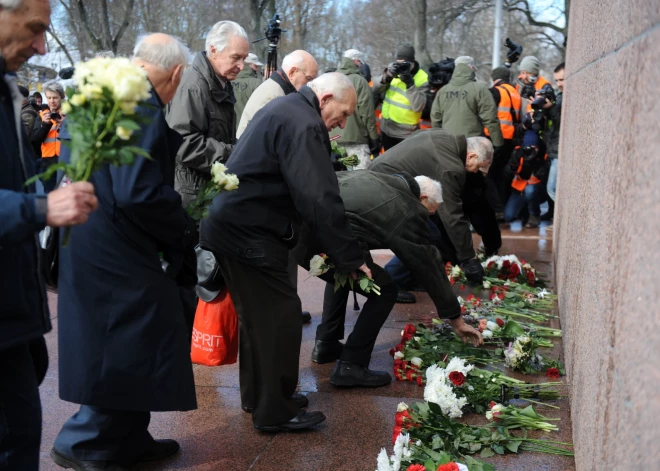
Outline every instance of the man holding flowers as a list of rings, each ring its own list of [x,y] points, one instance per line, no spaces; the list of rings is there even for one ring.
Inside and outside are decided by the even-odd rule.
[[[132,63],[126,59],[95,59],[77,66],[75,77],[79,90],[71,99],[73,111],[69,113],[65,133],[70,132],[72,145],[63,149],[62,160],[68,162],[77,151],[75,133],[83,132],[74,126],[75,108],[100,106],[112,94],[113,110],[121,109],[123,120],[118,122],[111,141],[122,158],[127,154],[122,142],[135,139],[136,158],[122,161],[117,166],[104,164],[90,174],[99,198],[99,208],[86,225],[72,229],[70,245],[60,250],[59,295],[58,305],[59,323],[60,398],[81,405],[80,410],[67,421],[55,441],[50,457],[60,466],[79,470],[122,469],[134,463],[165,458],[180,448],[175,440],[154,440],[148,430],[151,411],[191,410],[197,408],[187,330],[177,286],[187,281],[181,274],[185,256],[194,259],[195,225],[182,206],[181,198],[174,189],[174,159],[179,138],[166,124],[162,109],[173,96],[189,59],[188,49],[177,40],[164,34],[155,34],[138,39]],[[171,265],[167,274],[161,266],[161,255]],[[139,125],[129,119],[135,113]]]

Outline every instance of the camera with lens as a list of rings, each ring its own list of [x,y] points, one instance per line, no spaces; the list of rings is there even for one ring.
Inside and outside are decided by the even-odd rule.
[[[60,113],[56,112],[51,112],[50,115],[50,119],[54,120],[58,120],[62,118],[61,117]]]
[[[264,31],[265,36],[271,44],[277,45],[281,37],[282,30],[281,27],[281,22],[279,14],[274,14],[272,19],[269,22]]]
[[[388,65],[388,70],[393,77],[396,78],[402,73],[405,73],[411,71],[412,67],[410,62],[406,61],[400,62],[393,62]]]
[[[519,58],[523,51],[523,47],[511,41],[510,38],[506,38],[505,45],[509,50],[506,57],[505,64],[506,68],[510,68],[512,64],[516,62]]]
[[[431,87],[435,89],[439,89],[448,84],[452,76],[455,66],[454,58],[447,57],[446,59],[432,64],[429,68],[429,74],[428,81]]]

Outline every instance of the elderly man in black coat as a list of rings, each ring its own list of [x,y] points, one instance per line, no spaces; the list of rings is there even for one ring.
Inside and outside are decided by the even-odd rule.
[[[447,278],[444,263],[437,248],[431,242],[427,216],[436,212],[443,201],[441,184],[425,176],[414,177],[404,172],[391,175],[362,170],[338,174],[340,190],[350,225],[360,244],[375,281],[381,288],[381,295],[363,293],[359,288],[355,290],[367,298],[352,332],[343,346],[339,341],[344,337],[344,323],[349,290],[347,286],[335,290],[331,271],[322,276],[328,283],[325,290],[322,322],[318,326],[312,360],[318,363],[326,363],[337,360],[329,382],[336,386],[382,386],[390,383],[392,377],[386,372],[359,377],[350,374],[354,364],[368,367],[377,335],[396,302],[397,286],[388,273],[370,259],[369,250],[389,249],[402,260],[428,292],[435,305],[439,318],[448,319],[457,334],[465,341],[471,340],[475,345],[482,343],[480,333],[464,323],[460,315],[460,306]],[[319,252],[312,241],[301,265],[308,266],[309,256]]]
[[[343,126],[355,108],[356,96],[352,83],[342,74],[324,74],[299,91],[274,100],[257,113],[238,142],[227,163],[229,171],[237,175],[240,181],[239,190],[220,193],[213,202],[208,219],[202,221],[200,245],[215,254],[241,320],[243,336],[240,345],[241,392],[243,408],[253,413],[253,424],[260,431],[288,431],[311,427],[326,419],[322,412],[306,412],[307,398],[295,393],[298,380],[299,355],[302,332],[299,315],[301,302],[287,272],[289,250],[297,243],[301,221],[305,223],[339,271],[346,273],[362,270],[370,276],[370,270],[366,267],[359,244],[353,235],[347,220],[330,158],[329,130]]]
[[[178,40],[163,34],[154,34],[140,40],[136,46],[133,61],[147,72],[153,88],[148,107],[139,108],[137,113],[147,119],[140,132],[139,146],[148,151],[152,159],[138,157],[132,166],[105,166],[92,175],[99,201],[99,208],[86,225],[72,230],[70,246],[61,249],[58,310],[59,330],[60,396],[63,400],[81,404],[80,410],[67,421],[55,441],[50,457],[60,466],[79,470],[124,469],[133,463],[165,458],[180,448],[175,440],[154,440],[148,431],[151,411],[185,411],[197,408],[188,336],[176,280],[163,270],[159,253],[173,264],[180,263],[186,255],[194,256],[195,224],[182,207],[181,197],[173,188],[177,134],[169,129],[164,118],[162,108],[173,96],[188,60],[188,50]]]

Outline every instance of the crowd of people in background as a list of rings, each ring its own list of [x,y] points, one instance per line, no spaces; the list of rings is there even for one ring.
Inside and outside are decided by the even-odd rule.
[[[177,441],[153,438],[148,430],[151,411],[186,411],[197,407],[190,355],[190,338],[201,285],[195,273],[202,256],[232,296],[240,322],[240,381],[242,406],[260,432],[295,431],[312,427],[327,419],[321,411],[308,411],[309,399],[297,391],[302,321],[308,320],[297,293],[298,266],[308,269],[312,254],[326,253],[333,265],[321,278],[328,283],[311,362],[335,364],[329,383],[337,387],[382,387],[391,383],[390,373],[368,368],[378,333],[396,302],[416,302],[412,290],[428,291],[438,313],[464,341],[482,345],[481,333],[462,322],[459,305],[445,273],[445,262],[461,265],[468,279],[479,283],[485,274],[476,253],[496,254],[501,246],[500,223],[522,219],[527,228],[537,228],[542,217],[551,218],[555,195],[564,64],[554,68],[557,93],[540,74],[540,62],[532,55],[523,59],[516,79],[506,67],[492,69],[492,87],[476,80],[474,59],[464,55],[425,72],[415,59],[415,47],[403,43],[383,73],[373,77],[359,45],[344,52],[339,69],[321,74],[316,60],[308,51],[292,51],[269,77],[263,77],[260,59],[250,52],[246,30],[232,21],[218,21],[208,33],[204,50],[193,56],[179,39],[159,32],[138,38],[131,61],[146,71],[152,87],[138,143],[152,158],[138,157],[133,165],[105,168],[92,175],[89,183],[59,184],[56,175],[43,184],[44,193],[24,184],[29,177],[71,157],[66,141],[65,89],[60,82],[45,83],[40,94],[17,86],[13,73],[32,55],[45,53],[43,34],[49,25],[50,7],[42,0],[0,1],[1,126],[3,175],[0,179],[0,266],[3,306],[0,310],[0,413],[7,433],[0,435],[0,465],[12,470],[38,470],[41,422],[38,388],[48,360],[43,337],[51,328],[37,234],[46,227],[72,227],[70,245],[60,248],[58,298],[60,397],[81,407],[62,427],[50,455],[59,466],[79,470],[123,470],[137,463],[165,458],[180,450]],[[200,226],[184,210],[211,178],[211,167],[219,161],[240,179],[239,190],[219,193]],[[366,275],[380,287],[380,293],[354,288],[367,299],[351,334],[342,344],[349,286],[335,290],[333,274]],[[359,158],[356,167],[345,168],[332,152],[331,139]],[[395,256],[384,268],[374,263],[369,252],[389,248]],[[474,248],[472,231],[480,234],[483,246]],[[540,206],[547,200],[550,210],[542,216]],[[163,271],[161,259],[172,263]]]

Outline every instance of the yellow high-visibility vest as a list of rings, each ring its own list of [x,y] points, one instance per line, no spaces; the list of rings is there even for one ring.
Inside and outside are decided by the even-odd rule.
[[[411,125],[417,125],[421,117],[423,109],[418,112],[412,110],[411,104],[406,95],[407,85],[397,77],[391,82],[385,95],[382,107],[382,114],[383,118],[388,119],[397,123]],[[415,87],[420,87],[428,82],[428,75],[421,69],[413,76]]]

